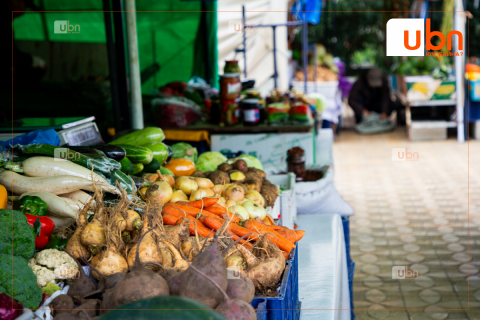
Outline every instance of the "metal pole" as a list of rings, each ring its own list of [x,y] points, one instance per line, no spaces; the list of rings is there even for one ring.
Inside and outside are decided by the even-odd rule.
[[[465,64],[465,38],[463,38],[462,50],[459,49],[460,42],[455,47],[455,53],[459,53],[462,52],[463,54],[458,56],[454,56],[455,67],[456,89],[456,102],[457,124],[457,141],[461,143],[465,141],[464,111],[465,97],[464,76]],[[454,19],[454,29],[461,32],[461,34],[466,35],[465,29],[466,17],[465,13],[463,11],[464,9],[462,0],[456,0],[455,6]]]
[[[115,57],[115,52],[113,36],[112,25],[110,0],[103,0],[104,18],[105,27],[106,31],[106,40],[108,61],[110,84],[111,96],[113,113],[114,119],[115,131],[119,133],[122,129],[121,114],[121,110],[119,102],[118,91],[118,86]]]
[[[130,115],[130,110],[128,102],[128,80],[126,66],[125,40],[124,36],[123,5],[122,0],[112,0],[113,8],[114,25],[115,35],[116,63],[116,67],[118,83],[118,92],[122,130],[129,129],[131,128]]]
[[[144,129],[143,113],[143,109],[141,89],[140,66],[139,62],[138,45],[136,22],[136,13],[135,0],[125,0],[126,8],[127,31],[128,39],[128,44],[130,80],[131,111],[131,120],[133,129]]]
[[[304,87],[304,92],[307,93],[307,70],[308,60],[307,53],[308,41],[307,26],[308,26],[306,18],[306,6],[307,5],[303,4],[303,30],[302,35],[303,57]]]
[[[278,78],[277,69],[276,50],[276,27],[274,26],[272,27],[273,35],[273,53],[274,71],[273,77],[274,79],[274,88],[277,89],[277,76]]]
[[[247,76],[247,67],[246,50],[247,52],[246,45],[246,34],[245,30],[246,20],[245,7],[246,6],[242,5],[242,25],[243,31],[242,29],[243,37],[243,49],[244,67],[244,77],[246,80]]]
[[[313,44],[313,48],[314,64],[314,76],[315,88],[315,92],[318,92],[317,72],[318,61],[317,60],[317,49],[315,44]]]

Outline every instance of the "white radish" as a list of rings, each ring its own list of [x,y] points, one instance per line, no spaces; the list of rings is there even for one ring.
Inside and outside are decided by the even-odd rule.
[[[90,180],[99,181],[104,183],[108,183],[103,177],[88,169],[67,160],[39,156],[29,158],[23,161],[22,164],[23,173],[28,176],[35,177],[60,176],[74,176]]]
[[[60,197],[65,198],[69,198],[69,199],[78,201],[82,203],[83,204],[87,204],[93,198],[89,194],[81,190],[78,190],[76,191],[60,195]],[[95,201],[93,200],[90,206],[90,208],[94,209],[95,207]]]
[[[65,197],[59,197],[63,200],[75,211],[82,210],[84,206],[81,202],[77,200],[73,200]]]
[[[82,189],[90,191],[95,191],[92,181],[78,177],[70,176],[35,177],[29,177],[18,174],[9,170],[4,170],[0,172],[0,184],[5,186],[7,190],[17,194],[22,194],[35,191],[42,191],[51,193],[56,195],[73,192]],[[120,192],[114,187],[106,183],[98,182],[96,183],[97,189],[101,189],[104,191],[116,194],[120,194]]]
[[[72,208],[72,206],[63,198],[57,196],[53,194],[46,192],[29,192],[21,195],[20,199],[26,196],[36,196],[42,199],[47,205],[48,210],[48,214],[51,215],[62,218],[67,218],[76,219],[77,215],[77,209]]]
[[[75,221],[75,220],[68,218],[62,218],[50,215],[47,214],[48,217],[54,221],[55,227],[59,228],[62,227],[68,227],[72,225]]]

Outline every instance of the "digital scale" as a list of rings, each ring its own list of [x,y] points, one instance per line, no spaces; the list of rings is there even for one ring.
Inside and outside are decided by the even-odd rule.
[[[95,116],[89,117],[77,117],[55,118],[22,118],[0,126],[0,140],[4,141],[12,139],[12,130],[13,132],[13,137],[35,130],[42,130],[55,129],[60,139],[60,146],[66,145],[75,146],[93,145],[103,143],[103,140],[95,122]]]

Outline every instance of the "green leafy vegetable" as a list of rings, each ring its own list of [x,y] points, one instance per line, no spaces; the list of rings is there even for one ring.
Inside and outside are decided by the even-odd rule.
[[[196,161],[198,156],[198,152],[196,148],[195,148],[189,144],[184,142],[180,142],[182,143],[177,143],[172,145],[171,147],[173,151],[173,159],[182,158],[186,158],[191,160],[195,162]]]
[[[34,229],[28,224],[26,216],[21,211],[1,209],[0,212],[0,254],[12,255],[12,233],[13,235],[13,255],[28,259],[32,257],[35,251],[35,236]],[[13,224],[13,233],[12,230],[12,222]],[[11,216],[13,211],[13,217]]]
[[[197,160],[195,164],[196,165],[196,169],[204,172],[209,171],[215,171],[219,165],[228,160],[227,159],[227,158],[219,152],[205,152],[200,155]]]

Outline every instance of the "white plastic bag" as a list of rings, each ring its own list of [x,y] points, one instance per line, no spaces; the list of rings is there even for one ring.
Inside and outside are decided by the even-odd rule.
[[[350,216],[354,214],[354,210],[340,195],[336,189],[333,182],[333,168],[329,167],[322,179],[312,182],[297,182],[295,185],[297,212],[297,214],[321,214],[334,213],[343,216]],[[313,165],[311,166],[307,166],[306,170],[319,169],[319,165]]]

